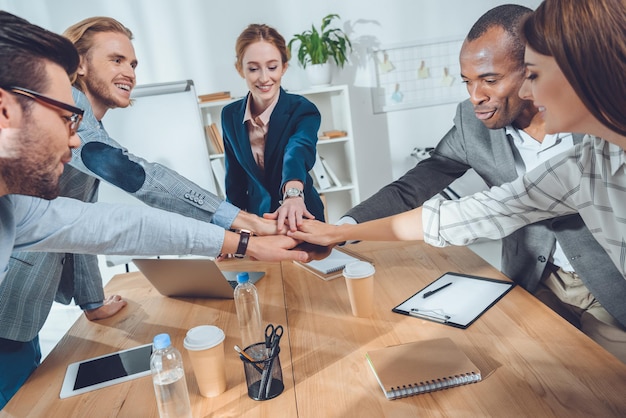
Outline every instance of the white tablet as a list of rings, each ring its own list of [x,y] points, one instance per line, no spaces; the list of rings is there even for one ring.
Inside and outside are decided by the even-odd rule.
[[[145,376],[150,375],[150,358],[152,351],[152,343],[132,348],[70,364],[68,366],[60,394],[61,399],[80,394]]]

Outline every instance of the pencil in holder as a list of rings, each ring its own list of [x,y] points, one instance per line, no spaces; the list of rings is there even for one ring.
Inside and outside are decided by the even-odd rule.
[[[273,353],[269,353],[267,357],[256,361],[252,361],[243,355],[239,355],[243,362],[249,398],[255,400],[266,400],[271,399],[279,395],[284,389],[282,370],[279,357],[280,348],[278,347]],[[265,348],[265,344],[261,342],[248,347],[243,351],[247,354],[256,353]]]

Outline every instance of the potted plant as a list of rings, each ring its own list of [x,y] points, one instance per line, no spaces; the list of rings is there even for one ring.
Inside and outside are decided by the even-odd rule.
[[[332,60],[338,67],[342,68],[348,60],[348,55],[352,50],[352,45],[347,35],[339,28],[331,28],[329,27],[334,19],[340,19],[339,14],[329,14],[323,18],[321,26],[319,31],[313,24],[310,29],[299,34],[295,34],[288,44],[289,49],[293,52],[294,44],[299,41],[299,46],[297,50],[297,58],[299,63],[307,72],[312,85],[326,84],[330,84],[331,68],[328,64],[328,60]],[[318,73],[323,73],[323,78],[319,79]]]

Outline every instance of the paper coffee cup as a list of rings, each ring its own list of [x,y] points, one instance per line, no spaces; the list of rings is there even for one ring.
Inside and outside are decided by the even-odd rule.
[[[356,261],[345,266],[343,273],[346,283],[352,311],[353,315],[359,317],[367,317],[371,316],[373,309],[373,289],[375,268],[372,264],[364,261]]]
[[[223,393],[226,389],[224,345],[225,334],[220,328],[210,325],[203,325],[192,328],[188,331],[184,340],[184,346],[187,351],[191,361],[194,373],[201,395],[208,397],[213,397]]]

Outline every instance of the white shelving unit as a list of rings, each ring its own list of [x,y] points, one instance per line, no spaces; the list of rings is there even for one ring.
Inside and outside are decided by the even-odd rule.
[[[292,93],[304,96],[316,105],[321,114],[320,136],[324,131],[339,130],[347,132],[347,136],[333,139],[319,139],[317,149],[318,153],[328,164],[339,179],[342,185],[339,187],[335,186],[318,191],[326,201],[327,222],[334,223],[348,210],[360,202],[354,147],[354,141],[350,108],[348,85],[337,85],[335,86],[327,86],[298,91],[289,91]],[[199,103],[205,125],[215,123],[221,134],[221,112],[223,107],[237,99]],[[224,159],[223,154],[210,154],[211,161]]]

